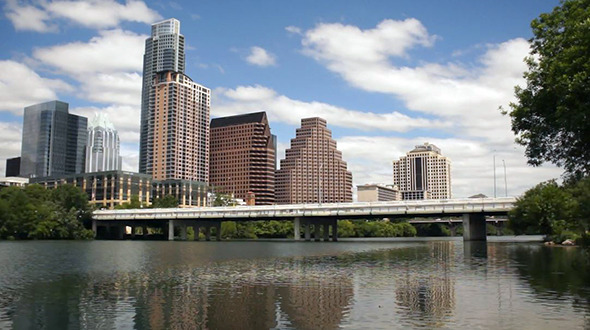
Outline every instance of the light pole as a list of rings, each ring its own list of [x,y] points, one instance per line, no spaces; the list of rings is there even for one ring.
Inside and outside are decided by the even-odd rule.
[[[504,175],[505,191],[505,197],[507,197],[507,184],[506,167],[505,160],[502,160],[504,169]]]
[[[494,152],[493,159],[493,167],[494,185],[494,198],[498,197],[497,196],[496,189],[496,164],[495,159],[496,161],[496,156]]]

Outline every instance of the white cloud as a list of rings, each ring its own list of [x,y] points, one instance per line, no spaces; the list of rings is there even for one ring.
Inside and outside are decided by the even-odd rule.
[[[366,91],[390,94],[404,101],[408,109],[433,115],[446,120],[452,120],[463,133],[475,137],[484,138],[497,142],[512,143],[513,139],[509,129],[509,119],[500,114],[498,107],[512,101],[513,87],[522,82],[522,73],[527,68],[522,60],[528,53],[528,42],[523,39],[515,39],[496,45],[489,45],[487,51],[475,66],[465,66],[455,63],[440,64],[436,63],[422,63],[417,66],[396,66],[391,58],[410,57],[409,53],[412,48],[418,46],[431,47],[435,38],[429,34],[421,23],[413,18],[402,21],[385,20],[377,25],[374,29],[362,30],[355,26],[336,24],[321,24],[305,33],[302,43],[304,53],[322,63],[330,70],[338,74],[353,86]]]
[[[276,65],[276,57],[262,48],[257,46],[255,46],[250,48],[250,54],[246,58],[247,62],[254,65],[263,67],[272,66]]]
[[[225,116],[257,111],[266,110],[271,120],[277,121],[297,126],[302,118],[319,116],[326,119],[330,125],[369,131],[375,130],[405,132],[412,129],[435,127],[439,128],[450,127],[450,123],[441,121],[422,118],[412,118],[397,111],[383,114],[347,109],[320,102],[307,102],[291,99],[286,96],[277,94],[273,89],[256,85],[258,86],[240,86],[234,89],[218,88],[213,92],[213,116]]]
[[[22,115],[24,107],[33,104],[50,100],[57,99],[57,92],[62,91],[68,92],[73,90],[73,87],[61,80],[43,78],[24,64],[9,60],[0,61],[0,111],[9,111],[15,114]]]
[[[141,78],[143,51],[146,35],[139,35],[131,32],[115,29],[116,30],[100,31],[98,36],[92,38],[87,42],[76,42],[44,48],[34,49],[33,57],[45,65],[55,68],[56,72],[68,75],[80,83],[79,97],[90,101],[111,104],[140,106],[142,82]]]
[[[150,24],[162,17],[155,11],[151,9],[142,1],[128,1],[123,4],[113,0],[58,1],[40,1],[34,5],[19,5],[16,0],[9,0],[5,7],[6,14],[17,30],[27,30],[39,32],[53,32],[57,31],[57,26],[54,22],[58,19],[63,19],[86,27],[100,29],[118,27],[121,22],[128,21]]]
[[[76,75],[99,72],[103,73],[107,72],[111,73],[125,71],[137,71],[141,72],[144,46],[146,35],[140,35],[127,31],[116,29],[114,30],[100,31],[98,36],[91,38],[89,42],[76,42],[55,46],[35,49],[33,53],[34,58],[48,65],[52,66],[65,73]]]
[[[57,32],[57,26],[49,23],[50,17],[46,11],[37,7],[30,5],[20,6],[16,0],[10,0],[6,2],[5,11],[5,15],[12,23],[15,29],[21,31],[32,31],[44,33],[49,32]]]
[[[84,26],[101,29],[104,28],[116,27],[123,21],[129,21],[150,24],[162,18],[157,12],[151,9],[142,1],[127,1],[124,5],[113,0],[90,0],[88,1],[54,1],[46,4],[45,8],[54,15],[58,17],[66,18]]]
[[[21,143],[22,135],[21,124],[13,122],[0,122],[0,132],[2,132],[2,137],[0,140],[0,176],[4,177],[5,171],[6,159],[20,156],[21,148]]]
[[[301,35],[302,33],[302,32],[301,28],[294,26],[289,26],[285,27],[285,30],[290,33],[293,34]]]

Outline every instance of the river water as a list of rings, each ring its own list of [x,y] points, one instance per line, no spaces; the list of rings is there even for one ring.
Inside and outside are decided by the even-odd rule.
[[[424,239],[417,241],[393,240],[389,241],[303,242],[270,241],[194,242],[118,241],[54,241],[0,242],[0,328],[31,329],[326,329],[340,328],[357,329],[457,328],[470,329],[569,329],[590,328],[590,265],[583,249],[567,247],[546,247],[537,242],[514,242],[500,241],[483,244],[465,244],[459,239],[442,240]]]

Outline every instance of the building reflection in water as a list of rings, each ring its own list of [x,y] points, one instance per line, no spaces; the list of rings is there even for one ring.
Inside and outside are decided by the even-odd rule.
[[[208,273],[209,269],[185,270],[171,275],[165,272],[143,273],[124,273],[109,277],[91,278],[70,276],[46,282],[38,282],[23,288],[20,297],[9,303],[14,307],[15,314],[10,317],[11,323],[3,323],[18,329],[38,329],[96,328],[105,329],[125,328],[144,329],[261,329],[291,327],[301,329],[338,329],[353,299],[353,287],[350,278],[321,267],[311,269],[297,262],[291,262],[286,269],[271,270],[267,264],[258,270],[255,264],[245,273],[228,274],[229,270],[216,274]]]
[[[433,242],[429,243],[429,258],[432,258],[430,265],[438,269],[429,269],[418,273],[413,269],[408,269],[405,273],[401,270],[400,277],[396,282],[396,287],[395,291],[397,304],[400,308],[400,312],[406,316],[400,318],[410,326],[413,324],[413,320],[420,320],[416,324],[424,324],[425,321],[431,325],[436,327],[443,326],[446,319],[453,315],[455,308],[455,281],[452,275],[452,270],[455,252],[453,242],[448,241],[446,242]]]

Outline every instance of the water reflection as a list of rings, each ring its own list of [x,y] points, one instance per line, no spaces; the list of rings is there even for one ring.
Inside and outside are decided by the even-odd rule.
[[[575,249],[548,249],[535,244],[509,244],[467,245],[453,241],[374,245],[353,244],[311,245],[264,243],[257,257],[229,256],[253,243],[238,245],[179,244],[156,245],[144,241],[127,252],[117,249],[89,252],[70,250],[53,269],[46,269],[46,264],[24,266],[18,271],[0,268],[0,328],[37,329],[99,328],[160,329],[258,329],[281,328],[311,329],[360,328],[512,328],[557,325],[576,327],[589,326],[590,307],[590,267],[583,253]],[[84,261],[89,255],[94,255],[92,266]]]

